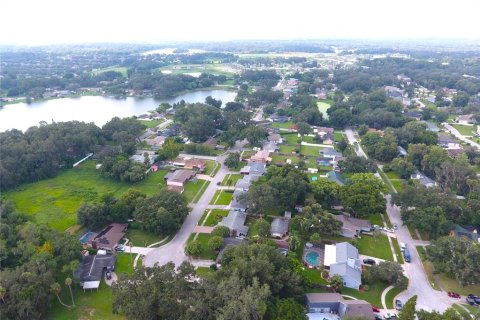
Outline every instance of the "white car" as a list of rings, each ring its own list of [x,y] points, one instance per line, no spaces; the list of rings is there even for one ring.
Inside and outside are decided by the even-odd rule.
[[[393,313],[388,312],[384,315],[384,319],[397,319],[397,315]]]

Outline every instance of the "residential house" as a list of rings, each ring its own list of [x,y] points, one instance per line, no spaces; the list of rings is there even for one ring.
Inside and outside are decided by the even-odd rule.
[[[281,123],[285,123],[289,121],[289,117],[285,116],[280,116],[276,114],[274,114],[270,116],[270,120],[273,122]]]
[[[247,192],[252,182],[258,180],[260,177],[260,175],[257,175],[253,174],[251,175],[244,175],[241,179],[237,180],[236,184],[235,185],[235,189],[239,189]]]
[[[263,150],[265,150],[269,152],[269,153],[273,153],[279,151],[279,148],[277,144],[273,141],[267,141],[263,146]]]
[[[385,86],[385,91],[387,94],[389,98],[402,102],[400,101],[403,99],[404,91],[399,88],[391,86]]]
[[[325,245],[324,266],[329,267],[329,273],[330,277],[337,275],[341,276],[343,279],[345,287],[356,289],[358,290],[361,284],[361,263],[359,256],[358,249],[346,241],[335,245]]]
[[[279,144],[283,143],[283,140],[280,134],[271,132],[268,136],[268,141],[273,142],[277,144]]]
[[[404,116],[408,117],[409,118],[414,119],[418,121],[420,121],[422,118],[422,114],[420,112],[410,111],[408,112],[404,112]]]
[[[103,229],[99,232],[95,234],[88,240],[87,244],[89,244],[92,248],[97,249],[113,250],[115,247],[125,235],[128,224],[124,223],[112,223]]]
[[[337,183],[338,184],[342,186],[345,185],[346,182],[342,175],[339,172],[335,171],[331,171],[327,172],[327,177],[328,181]]]
[[[153,152],[147,152],[147,157],[145,157],[145,155],[144,153],[132,155],[129,159],[136,162],[144,164],[145,163],[145,159],[147,158],[150,164],[152,164],[155,162],[157,155]]]
[[[326,320],[335,319],[335,315],[339,319],[354,319],[359,318],[372,320],[375,319],[371,304],[363,300],[346,300],[338,293],[309,293],[305,295],[305,299],[307,307],[307,316],[309,320]]]
[[[444,148],[449,149],[461,149],[460,141],[457,140],[453,138],[446,134],[440,133],[437,136],[437,140],[438,144]]]
[[[233,236],[245,236],[248,234],[248,230],[249,228],[245,225],[245,221],[247,217],[247,216],[246,212],[231,210],[227,216],[223,218],[219,225],[229,228]]]
[[[462,148],[458,149],[449,149],[447,150],[448,154],[449,157],[453,159],[457,157],[459,155],[465,153],[465,150]]]
[[[320,149],[319,153],[324,157],[332,159],[333,162],[337,162],[339,157],[340,158],[344,156],[343,155],[342,153],[337,151],[333,148],[322,148],[324,149]]]
[[[313,131],[315,132],[322,137],[328,134],[332,134],[333,136],[334,130],[333,128],[325,127],[318,127]]]
[[[206,161],[201,159],[185,157],[186,158],[177,158],[171,163],[175,166],[185,168],[183,169],[194,170],[202,171],[205,169],[206,165]]]
[[[384,131],[382,130],[377,129],[373,128],[369,128],[368,131],[370,133],[375,133],[379,135],[381,137],[385,136],[384,135]]]
[[[247,192],[239,189],[236,189],[233,194],[233,198],[231,203],[230,206],[231,210],[240,211],[245,212],[247,208],[247,205],[245,200],[239,200],[239,196],[244,194]]]
[[[240,170],[240,174],[247,175],[263,175],[266,171],[266,167],[265,163],[248,161],[246,166],[245,166]]]
[[[211,137],[208,139],[202,144],[207,145],[213,148],[215,148],[217,144],[217,139],[216,139],[212,137]]]
[[[166,139],[166,137],[164,136],[156,136],[153,138],[143,140],[153,149],[160,149],[161,147],[164,143]]]
[[[185,184],[195,176],[195,172],[190,170],[188,170],[181,169],[173,172],[168,173],[164,178],[167,182],[167,184],[168,190],[172,191],[176,191],[181,193],[185,190],[184,189]]]
[[[320,157],[316,159],[317,165],[322,166],[330,166],[331,164],[332,159],[330,158],[324,157]]]
[[[326,134],[322,137],[323,141],[323,144],[329,145],[333,145],[334,143],[334,137],[332,133],[328,133]]]
[[[458,124],[467,125],[472,125],[476,122],[473,114],[469,114],[465,115],[459,115],[457,119]]]
[[[286,210],[284,217],[274,217],[271,224],[271,233],[272,237],[281,238],[285,237],[288,233],[289,229],[289,221],[291,218],[291,212],[287,211]]]
[[[338,221],[342,222],[342,229],[341,227],[342,236],[350,238],[353,238],[360,235],[363,232],[370,232],[372,227],[371,222],[367,220],[354,218],[346,215],[334,215],[334,218]]]
[[[437,132],[437,134],[440,130],[437,125],[433,124],[435,123],[430,122],[426,121],[428,122],[423,122],[425,123],[427,127],[426,130],[428,131]]]
[[[267,150],[259,150],[261,151],[257,151],[257,153],[251,156],[250,160],[251,162],[266,163],[270,163],[272,159],[269,155],[270,152]]]
[[[116,256],[109,254],[107,255],[91,255],[83,256],[81,264],[77,268],[74,273],[74,278],[80,282],[80,286],[85,290],[96,289],[98,290],[104,271],[113,271],[115,268]]]
[[[432,179],[428,177],[419,171],[417,169],[417,171],[413,173],[410,177],[410,179],[414,180],[418,180],[420,184],[421,184],[427,187],[427,188],[431,187],[436,186],[437,183]]]
[[[461,225],[457,224],[456,226],[455,224],[455,229],[453,230],[453,234],[457,237],[465,237],[469,238],[475,242],[480,243],[480,233],[479,235],[480,230],[480,226],[473,226]]]

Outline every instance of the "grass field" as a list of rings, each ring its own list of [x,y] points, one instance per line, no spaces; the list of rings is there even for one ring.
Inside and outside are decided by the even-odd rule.
[[[201,73],[210,73],[218,75],[224,75],[228,77],[231,77],[235,75],[234,70],[223,64],[216,63],[218,64],[199,64],[177,65],[172,65],[163,67],[159,70],[166,71],[164,70],[171,71],[171,75],[172,74]]]
[[[332,105],[328,103],[323,101],[318,101],[317,104],[318,110],[323,114],[323,118],[328,120],[328,116],[327,111],[331,106]]]
[[[440,289],[436,283],[433,275],[434,273],[434,269],[433,265],[430,261],[426,260],[425,254],[425,250],[423,246],[416,246],[416,249],[419,255],[423,265],[426,274],[430,284],[431,284],[432,288],[436,290],[440,290]]]
[[[326,285],[328,284],[327,280],[323,279],[321,276],[320,270],[314,269],[305,268],[305,270],[303,270],[303,273],[306,279],[308,279],[312,284],[319,285]]]
[[[206,277],[213,275],[215,272],[214,270],[208,267],[197,267],[196,272],[197,276],[205,278]]]
[[[55,298],[53,304],[47,318],[50,319],[61,320],[80,319],[84,320],[103,319],[107,320],[114,319],[127,319],[120,315],[116,315],[112,313],[112,307],[113,297],[111,288],[107,286],[103,280],[102,280],[98,291],[94,290],[85,292],[77,285],[72,286],[76,307],[72,309],[68,309],[60,305]],[[62,282],[62,288],[61,297],[64,302],[71,305],[71,298],[67,287]]]
[[[382,259],[390,261],[393,261],[393,256],[389,244],[388,239],[386,235],[380,234],[377,239],[372,236],[363,235],[361,238],[356,240],[358,250],[362,254]]]
[[[115,272],[117,275],[124,274],[133,274],[134,271],[133,262],[136,256],[135,254],[125,253],[118,253],[116,262],[115,267]]]
[[[202,234],[198,234],[196,241],[198,241],[200,245],[201,251],[199,255],[200,260],[201,259],[215,259],[217,254],[208,247],[208,242],[211,237],[213,237],[209,234],[201,233]],[[191,235],[188,242],[193,241],[194,235],[195,234],[191,234]]]
[[[204,160],[206,161],[205,174],[208,175],[215,176],[218,171],[220,168],[220,166],[216,161],[212,160]]]
[[[277,154],[273,154],[272,157],[272,163],[278,163],[285,164],[287,159],[290,159],[292,163],[293,164],[294,164],[298,163],[299,159],[298,157],[293,155],[291,156],[282,156]]]
[[[224,178],[221,184],[221,186],[234,186],[238,180],[242,178],[243,176],[240,174],[227,174]]]
[[[199,179],[195,181],[197,182],[191,181],[189,181],[185,186],[183,194],[186,198],[188,202],[192,202],[196,203],[199,199],[201,195],[197,196],[197,193],[201,192],[202,193],[204,192],[210,182],[205,180],[201,180]]]
[[[226,210],[212,209],[210,213],[206,219],[204,223],[205,226],[216,226],[222,219],[222,218],[227,216],[229,212],[230,211]],[[206,210],[209,211],[211,210]]]
[[[302,145],[300,151],[301,154],[307,156],[316,156],[318,157],[320,155],[319,150],[323,148],[321,147],[308,146]]]
[[[298,143],[297,142],[299,138],[297,134],[295,133],[282,133],[281,135],[284,142],[285,143],[294,145]]]
[[[473,136],[476,131],[477,127],[476,126],[472,126],[456,124],[452,124],[453,127],[458,130],[461,135],[466,136]]]
[[[285,129],[290,129],[293,124],[293,122],[289,121],[288,121],[284,123],[274,122],[272,125],[272,127],[276,128]]]
[[[342,289],[342,294],[350,295],[359,299],[365,300],[374,305],[378,307],[382,307],[381,300],[381,292],[389,285],[380,281],[376,281],[368,284],[369,287],[368,291],[360,291],[350,288],[346,288]]]
[[[92,70],[92,74],[95,75],[96,75],[110,71],[113,71],[121,73],[123,77],[128,77],[127,72],[127,68],[125,67],[106,67],[108,68],[95,69],[97,70]]]
[[[296,147],[297,146],[287,145],[280,145],[280,153],[287,154],[291,154],[295,151]]]
[[[3,193],[4,197],[13,201],[19,211],[31,216],[36,223],[47,224],[58,230],[63,231],[69,227],[76,224],[76,212],[83,202],[97,202],[103,194],[112,193],[118,197],[130,188],[133,188],[150,195],[157,193],[160,189],[166,185],[164,178],[166,171],[161,171],[150,173],[146,179],[137,183],[133,183],[119,182],[102,177],[96,169],[94,161],[87,161],[75,168],[65,170],[55,177],[37,182],[23,185],[12,190]]]
[[[221,190],[217,190],[214,195],[210,203],[212,205],[229,205],[233,198],[233,194],[232,192],[228,192]]]
[[[140,123],[144,125],[148,128],[153,128],[157,126],[165,121],[165,119],[161,119],[157,120],[152,120],[148,121],[144,120],[138,120]]]
[[[129,227],[127,231],[127,233],[125,237],[129,239],[129,241],[133,243],[134,246],[146,246],[160,241],[164,238],[160,236],[149,232],[147,232],[133,227]]]

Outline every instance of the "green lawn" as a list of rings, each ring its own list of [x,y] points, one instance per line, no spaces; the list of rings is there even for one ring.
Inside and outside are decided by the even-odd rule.
[[[470,313],[477,317],[472,320],[479,319],[480,319],[480,308],[476,306],[472,306],[467,304],[461,304],[470,311]]]
[[[456,279],[451,278],[444,273],[439,273],[438,276],[442,286],[447,292],[450,291],[456,292],[462,295],[474,294],[479,295],[480,295],[480,284],[466,286],[464,287],[461,286]]]
[[[228,77],[233,77],[235,73],[232,69],[225,65],[220,63],[208,63],[204,64],[197,64],[171,65],[160,68],[160,70],[169,70],[173,74],[177,74],[196,73],[200,72],[201,73],[209,73],[219,75],[224,75]]]
[[[456,124],[452,124],[453,127],[458,130],[461,135],[466,136],[473,136],[476,131],[477,127],[476,126],[472,126]]]
[[[433,265],[430,261],[426,260],[425,254],[425,250],[423,246],[416,246],[416,249],[419,255],[423,265],[426,274],[430,284],[434,290],[440,290],[440,289],[436,283],[434,277],[434,269]]]
[[[244,176],[240,174],[227,174],[224,178],[221,184],[223,186],[235,186],[236,182]]]
[[[137,228],[136,228],[134,224],[132,224],[132,225],[127,231],[127,233],[125,237],[129,239],[129,241],[133,243],[134,246],[146,246],[160,241],[164,238],[160,236]]]
[[[321,276],[320,270],[314,269],[305,268],[305,269],[303,272],[304,275],[312,284],[317,285],[326,285],[328,284],[327,280],[323,279]]]
[[[341,141],[343,139],[344,135],[344,133],[343,132],[335,131],[334,132],[334,140],[337,142]]]
[[[365,300],[374,305],[378,307],[382,307],[381,300],[381,294],[386,287],[389,285],[380,281],[376,281],[368,284],[369,288],[368,291],[359,291],[354,289],[348,288],[344,288],[341,293],[346,295],[350,295],[359,299]]]
[[[401,264],[405,263],[404,262],[403,255],[401,252],[398,240],[397,238],[391,238],[392,242],[395,252],[395,254],[397,258],[397,262]]]
[[[327,111],[331,106],[332,105],[323,101],[317,101],[317,106],[319,111],[323,114],[323,118],[326,119],[328,119],[328,116]]]
[[[200,259],[210,259],[214,260],[216,258],[217,254],[217,253],[211,250],[208,246],[208,242],[211,237],[212,237],[211,234],[200,233],[197,237],[197,241],[199,242],[201,248],[201,252],[199,256]],[[189,242],[193,241],[194,235],[193,233],[190,237]]]
[[[362,238],[356,240],[358,250],[362,254],[386,260],[393,261],[393,256],[389,244],[388,239],[386,235],[380,234],[376,240],[373,236],[362,235]]]
[[[386,295],[385,300],[386,305],[388,309],[393,309],[394,307],[394,299],[398,294],[402,292],[402,290],[401,290],[396,287],[395,287],[389,291]],[[378,307],[382,307],[381,305]]]
[[[127,67],[105,67],[107,68],[95,69],[97,70],[92,70],[92,74],[95,75],[96,75],[110,71],[118,72],[122,74],[122,76],[126,77],[126,78],[128,77],[127,72]]]
[[[96,290],[84,292],[79,285],[74,285],[73,288],[74,296],[76,307],[72,309],[68,309],[60,305],[57,299],[53,299],[53,304],[48,315],[48,319],[62,320],[79,319],[85,320],[96,319],[126,319],[122,316],[113,314],[112,309],[113,297],[111,288],[107,286],[102,279],[98,292]],[[62,290],[61,297],[63,302],[67,304],[71,304],[71,298],[67,287],[62,282]]]
[[[144,120],[138,120],[139,122],[140,123],[144,125],[148,128],[152,128],[157,126],[165,121],[165,119],[160,119],[158,120],[152,120],[148,121]]]
[[[402,179],[390,179],[391,182],[396,191],[399,192],[403,191],[405,188],[406,181]]]
[[[209,267],[197,267],[196,272],[197,276],[204,278],[212,275],[216,272],[215,271]]]
[[[248,162],[240,161],[237,166],[233,168],[229,168],[230,171],[238,172],[244,167],[248,164],[246,163]]]
[[[248,159],[249,158],[257,152],[250,150],[244,150],[246,151],[242,151],[241,156],[241,158],[246,159]]]
[[[291,156],[284,156],[276,154],[273,154],[272,157],[272,163],[277,163],[286,164],[286,160],[289,159],[292,161],[292,164],[296,164],[299,160],[299,158],[298,157],[293,155]]]
[[[216,226],[222,219],[222,218],[227,216],[229,212],[230,211],[226,210],[212,209],[211,212],[206,219],[204,225],[207,226]],[[206,210],[207,212],[211,210]]]
[[[372,214],[370,215],[365,217],[365,219],[369,220],[372,224],[373,225],[383,226],[383,221],[380,215],[381,214]]]
[[[208,175],[214,176],[218,171],[220,168],[220,166],[216,161],[212,160],[204,160],[206,161],[205,174]]]
[[[277,128],[286,129],[290,129],[293,124],[293,122],[289,121],[284,123],[274,122],[272,125],[272,127]]]
[[[135,254],[125,253],[118,253],[117,256],[117,260],[115,266],[115,272],[117,275],[124,274],[133,274],[134,271],[133,262],[136,256]]]
[[[320,156],[319,150],[323,148],[321,147],[308,146],[302,145],[300,151],[301,154],[307,156]]]
[[[299,138],[297,133],[283,133],[281,134],[283,141],[284,139],[284,143],[290,144],[294,145],[298,143],[299,142],[297,142]]]
[[[188,202],[192,202],[195,198],[194,204],[201,197],[196,197],[197,193],[200,191],[203,193],[205,191],[206,187],[207,186],[203,187],[206,183],[208,187],[209,181],[199,179],[195,181],[190,181],[185,185],[183,194],[186,198]]]
[[[295,150],[297,148],[296,146],[286,145],[280,145],[280,153],[287,154],[292,154]]]
[[[217,190],[217,192],[216,192],[213,200],[215,205],[229,205],[233,198],[233,192],[229,192],[222,190]],[[219,191],[220,191],[218,194],[216,193]]]
[[[36,223],[47,224],[58,230],[63,231],[76,224],[76,212],[83,202],[98,202],[104,194],[111,193],[118,197],[130,188],[134,188],[149,195],[157,193],[162,187],[166,186],[164,179],[166,171],[151,172],[144,181],[136,183],[131,183],[121,182],[105,178],[96,170],[94,161],[86,161],[76,168],[66,169],[54,178],[48,179],[33,183],[22,185],[12,190],[3,193],[4,197],[13,201],[19,211],[31,216]]]

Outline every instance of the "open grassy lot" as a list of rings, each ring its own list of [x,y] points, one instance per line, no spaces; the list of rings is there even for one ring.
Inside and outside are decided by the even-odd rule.
[[[227,65],[219,63],[212,63],[210,64],[197,64],[171,65],[163,67],[160,70],[164,71],[167,70],[173,74],[199,73],[210,73],[218,75],[232,76],[235,74],[234,70],[228,67]]]
[[[214,195],[210,203],[212,205],[229,205],[233,198],[233,193],[231,192],[227,192],[223,190],[217,190]]]
[[[215,272],[214,270],[208,267],[197,267],[196,272],[197,276],[205,278],[206,277],[213,275]]]
[[[72,290],[73,290],[76,307],[71,309],[67,309],[59,304],[57,299],[54,299],[53,305],[47,319],[63,320],[78,319],[86,320],[101,319],[109,320],[112,319],[127,319],[120,315],[116,315],[112,313],[112,307],[113,297],[111,288],[107,286],[103,280],[102,280],[98,291],[94,290],[85,292],[77,285],[73,285]],[[61,297],[64,302],[71,305],[71,300],[68,288],[61,282],[62,288]]]
[[[318,285],[326,285],[328,284],[327,280],[323,279],[321,276],[320,270],[314,269],[305,268],[305,270],[303,270],[303,273],[308,280],[313,284]]]
[[[240,174],[227,174],[224,178],[221,184],[223,186],[234,186],[238,180],[242,178],[242,175]]]
[[[341,141],[344,137],[344,133],[343,132],[335,131],[334,132],[334,140],[337,142]]]
[[[327,110],[331,107],[331,104],[328,103],[323,101],[318,101],[317,104],[318,110],[323,114],[323,118],[325,119],[329,119],[328,118]]]
[[[282,133],[281,135],[284,142],[284,143],[291,144],[293,145],[299,143],[297,142],[299,138],[297,133]]]
[[[299,159],[300,158],[294,155],[290,156],[284,156],[276,154],[273,154],[272,157],[272,162],[273,164],[277,163],[286,164],[286,160],[289,159],[291,160],[292,164],[294,164],[298,163]]]
[[[218,162],[211,160],[204,160],[206,161],[205,174],[208,175],[215,176],[215,175],[218,171],[220,169],[220,165]]]
[[[164,179],[166,171],[151,172],[146,179],[137,183],[133,183],[119,182],[102,177],[96,169],[94,161],[86,161],[77,167],[65,170],[55,177],[37,182],[23,185],[9,191],[4,192],[2,196],[13,201],[16,205],[18,210],[27,214],[33,217],[36,223],[47,224],[58,230],[63,231],[76,223],[76,212],[83,202],[98,202],[102,195],[109,193],[119,196],[130,188],[134,188],[149,195],[157,193],[162,187],[166,186]]]
[[[381,294],[386,287],[389,285],[380,281],[376,281],[368,284],[369,288],[368,291],[360,291],[350,288],[346,288],[342,289],[342,294],[350,295],[359,299],[365,300],[374,305],[378,307],[382,307],[381,300]]]
[[[124,274],[133,274],[134,271],[133,262],[136,256],[135,254],[125,253],[118,253],[117,255],[117,259],[115,267],[115,272],[117,275]]]
[[[291,153],[295,152],[296,146],[288,145],[280,145],[280,153],[287,154],[293,154]]]
[[[107,72],[112,71],[121,73],[123,77],[128,77],[127,72],[127,68],[125,67],[106,67],[108,68],[104,68],[93,70],[92,69],[92,74],[95,75],[96,75]]]
[[[138,120],[140,123],[144,125],[148,128],[153,128],[157,126],[165,121],[165,119],[160,119],[156,120],[149,120],[151,121],[143,120]]]
[[[131,223],[129,228],[127,229],[127,233],[125,237],[129,239],[129,241],[133,243],[134,246],[146,246],[160,241],[164,238],[160,236],[140,229],[136,223],[134,222],[135,223]]]
[[[186,197],[187,201],[196,203],[199,199],[201,195],[197,196],[199,192],[203,194],[203,193],[208,186],[208,184],[211,182],[204,180],[197,179],[196,182],[192,181],[189,181],[185,186],[183,194]]]
[[[319,150],[323,148],[321,147],[308,146],[302,145],[300,151],[301,154],[307,156],[316,156],[318,157],[320,155]]]
[[[361,238],[356,240],[358,250],[362,254],[386,260],[393,261],[393,257],[390,248],[387,237],[386,235],[381,234],[376,239],[372,236],[363,235]]]
[[[472,126],[457,124],[452,124],[453,127],[458,130],[461,135],[466,136],[473,136],[476,131],[477,127],[476,126]]]
[[[286,129],[290,129],[293,124],[293,122],[289,121],[288,121],[284,123],[274,122],[272,125],[272,127],[277,128]]]

